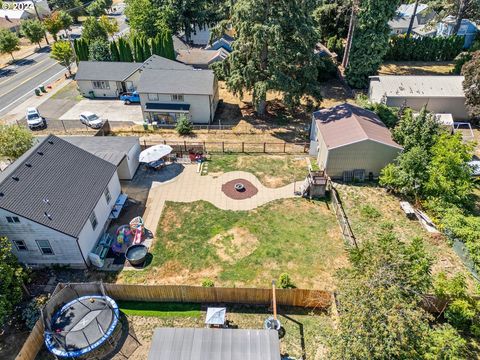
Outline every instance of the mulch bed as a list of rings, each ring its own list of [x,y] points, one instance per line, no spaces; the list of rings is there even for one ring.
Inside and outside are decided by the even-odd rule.
[[[239,200],[247,199],[252,197],[258,193],[258,189],[250,182],[244,179],[234,179],[222,185],[222,190],[225,195],[232,199]],[[235,188],[235,184],[242,183],[245,188],[243,191],[237,191]]]

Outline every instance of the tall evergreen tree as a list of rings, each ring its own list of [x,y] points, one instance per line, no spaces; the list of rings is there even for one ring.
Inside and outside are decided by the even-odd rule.
[[[162,46],[164,54],[163,56],[168,59],[175,60],[176,56],[175,55],[174,46],[172,37],[172,33],[168,30],[163,31],[162,42]]]
[[[88,61],[89,57],[88,48],[88,41],[82,38],[78,39],[74,39],[74,45],[75,53],[77,57],[77,61]]]
[[[365,88],[368,84],[368,77],[376,74],[388,49],[388,43],[391,30],[387,22],[395,16],[395,12],[399,4],[399,0],[361,0],[360,4],[356,17],[356,22],[351,49],[348,59],[343,59],[349,62],[346,71],[346,77],[348,84],[356,88]]]
[[[133,59],[132,50],[128,42],[123,38],[119,38],[118,41],[118,46],[120,61],[123,62],[133,62]]]
[[[300,98],[305,95],[311,95],[316,98],[320,98],[320,93],[316,79],[318,74],[317,65],[318,59],[314,54],[313,50],[317,42],[317,36],[312,12],[316,4],[316,0],[239,0],[234,6],[232,18],[232,24],[237,33],[233,53],[224,61],[224,71],[227,76],[227,86],[236,95],[243,96],[245,91],[252,92],[254,105],[257,111],[261,115],[265,114],[266,104],[266,95],[269,90],[283,91],[285,103],[291,108],[299,103]]]
[[[110,44],[110,48],[111,60],[116,62],[120,61],[120,56],[118,48],[117,43],[116,41],[111,41]]]

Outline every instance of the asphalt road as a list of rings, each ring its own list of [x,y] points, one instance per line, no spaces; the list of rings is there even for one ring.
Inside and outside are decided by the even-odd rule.
[[[34,89],[41,85],[47,85],[62,76],[66,72],[65,68],[49,57],[50,47],[45,47],[40,51],[14,63],[0,70],[0,116],[4,115],[13,108],[21,103],[34,93]]]

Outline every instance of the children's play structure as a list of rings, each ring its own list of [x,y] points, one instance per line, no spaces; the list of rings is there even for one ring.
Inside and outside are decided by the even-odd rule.
[[[116,232],[116,236],[115,240],[112,245],[112,250],[116,253],[120,254],[126,252],[128,247],[134,244],[140,244],[143,240],[144,235],[145,231],[143,218],[139,217],[133,218],[128,225],[122,225],[118,228]]]

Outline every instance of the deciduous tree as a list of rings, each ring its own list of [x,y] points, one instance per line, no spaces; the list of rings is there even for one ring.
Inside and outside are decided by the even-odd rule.
[[[108,17],[106,15],[102,15],[98,20],[100,23],[104,28],[109,36],[113,36],[115,34],[119,31],[119,26],[116,20]]]
[[[88,41],[93,41],[97,39],[101,39],[107,41],[108,39],[108,35],[106,29],[98,22],[96,18],[92,17],[88,17],[84,22],[83,25],[82,38]]]
[[[0,155],[7,158],[11,160],[15,160],[28,150],[33,144],[33,136],[31,132],[24,127],[14,125],[10,126],[0,126]]]
[[[18,50],[20,49],[19,44],[19,39],[16,34],[6,29],[0,29],[0,53],[2,54],[7,53],[11,55],[13,61],[15,59],[13,55],[13,52]]]
[[[126,6],[125,13],[129,20],[129,24],[132,31],[137,34],[142,34],[148,37],[154,37],[158,34],[157,22],[161,17],[160,8],[154,5],[151,0],[126,0]]]
[[[71,69],[71,65],[74,63],[75,59],[71,44],[67,41],[58,41],[53,44],[50,56],[54,59],[58,61],[60,65],[64,66],[67,70],[70,76],[72,76]]]
[[[43,23],[45,27],[46,30],[51,34],[55,41],[57,41],[57,35],[59,31],[63,29],[63,25],[60,17],[59,16],[58,12],[54,12],[48,17],[44,19]]]
[[[45,34],[45,28],[42,22],[36,20],[26,20],[22,22],[21,27],[21,31],[24,36],[29,39],[30,43],[37,43],[40,49],[41,47],[40,41],[44,38]]]
[[[89,60],[92,61],[110,61],[112,60],[110,52],[110,46],[108,41],[101,39],[96,39],[89,44]]]

